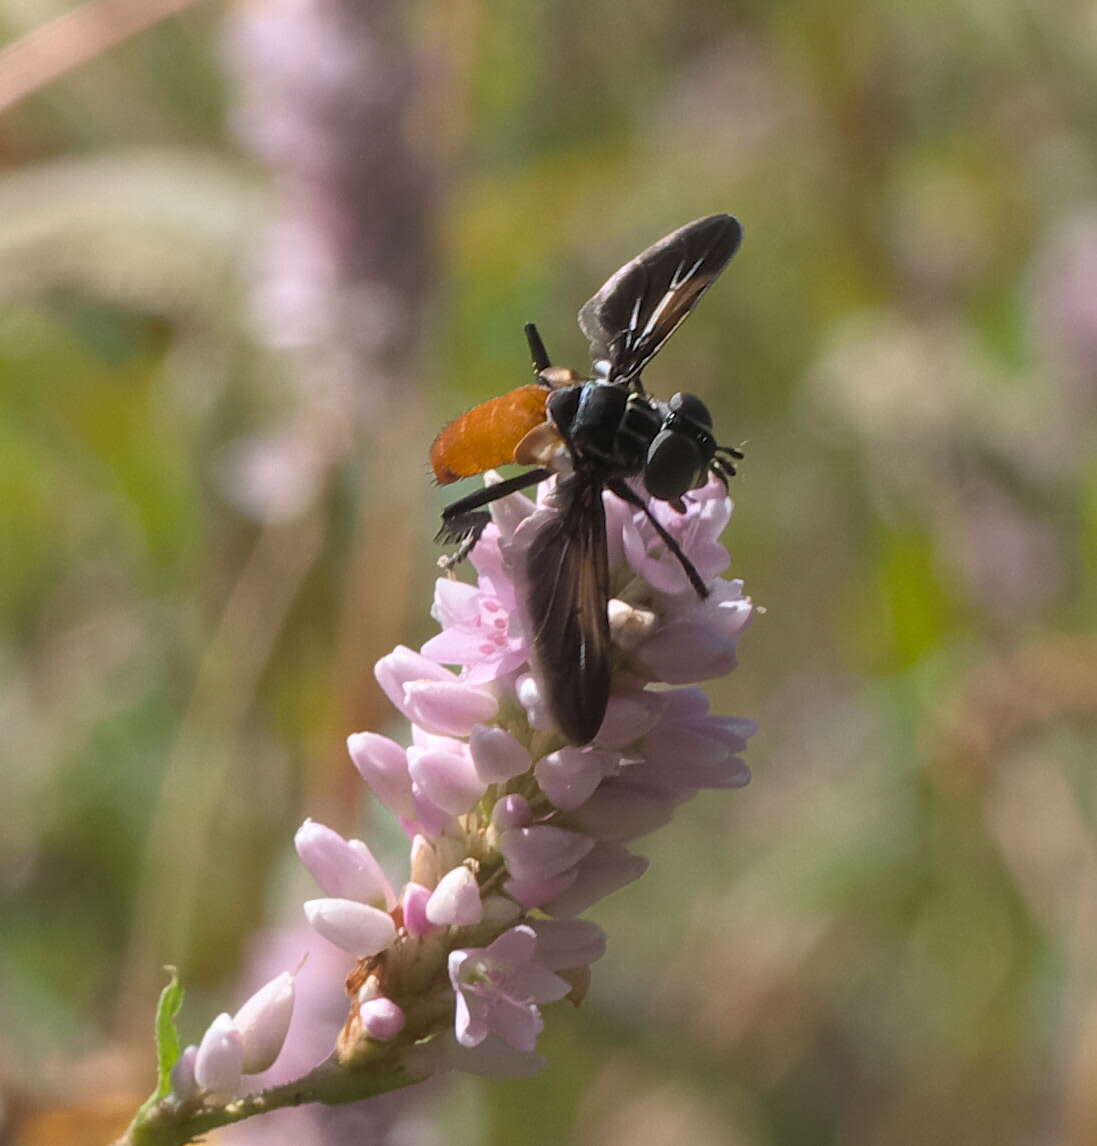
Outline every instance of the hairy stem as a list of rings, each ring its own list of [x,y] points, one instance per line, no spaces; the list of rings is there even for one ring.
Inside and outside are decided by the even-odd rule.
[[[316,1102],[334,1105],[359,1101],[388,1093],[420,1081],[400,1065],[393,1066],[390,1061],[378,1061],[368,1070],[350,1070],[333,1056],[309,1073],[296,1080],[219,1105],[185,1103],[181,1104],[168,1100],[155,1105],[147,1114],[138,1117],[112,1146],[180,1146],[219,1127],[226,1126],[269,1111]]]

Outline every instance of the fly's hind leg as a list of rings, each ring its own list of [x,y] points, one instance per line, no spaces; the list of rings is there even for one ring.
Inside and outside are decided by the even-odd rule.
[[[530,487],[550,477],[552,471],[542,466],[498,483],[486,486],[453,503],[442,511],[442,524],[435,538],[436,542],[444,544],[455,544],[459,547],[452,553],[438,558],[438,566],[449,571],[463,561],[474,547],[491,519],[490,512],[483,507],[510,494]]]

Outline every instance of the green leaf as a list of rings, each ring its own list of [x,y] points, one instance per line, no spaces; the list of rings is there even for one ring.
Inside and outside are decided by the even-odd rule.
[[[158,1004],[155,1023],[158,1076],[156,1088],[139,1112],[138,1120],[155,1104],[168,1095],[171,1086],[170,1073],[180,1056],[180,1042],[175,1020],[181,1008],[186,993],[180,983],[177,968],[169,966],[165,969],[170,973],[171,979],[161,993]]]

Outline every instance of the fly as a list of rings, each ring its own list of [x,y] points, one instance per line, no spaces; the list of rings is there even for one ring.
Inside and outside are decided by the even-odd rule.
[[[593,364],[589,378],[552,364],[534,324],[525,326],[536,381],[475,407],[442,429],[430,448],[436,481],[444,485],[512,461],[534,468],[460,499],[443,510],[438,540],[459,547],[440,564],[450,568],[467,555],[490,520],[487,504],[558,474],[553,513],[535,532],[525,555],[524,604],[531,632],[532,664],[554,724],[568,741],[582,745],[594,739],[605,716],[611,685],[612,649],[607,607],[611,595],[602,490],[608,490],[645,514],[702,599],[709,593],[696,568],[626,480],[638,476],[649,494],[684,513],[683,495],[702,486],[713,472],[726,482],[742,452],[716,443],[708,408],[695,394],[677,393],[666,403],[647,395],[640,374],[738,250],[743,230],[735,218],[719,213],[690,223],[667,235],[619,269],[581,309],[577,320],[591,347]]]

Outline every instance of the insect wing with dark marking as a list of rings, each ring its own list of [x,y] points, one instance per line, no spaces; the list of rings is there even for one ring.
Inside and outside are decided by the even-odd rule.
[[[523,597],[531,634],[532,658],[553,721],[566,738],[574,744],[586,744],[594,738],[605,715],[611,684],[611,644],[608,618],[609,578],[605,517],[600,484],[585,474],[574,474],[560,482],[556,491],[557,509],[538,526],[529,545],[524,562],[525,591]]]
[[[626,382],[637,376],[686,317],[734,255],[742,239],[742,228],[736,219],[723,213],[693,221],[664,237],[617,271],[581,309],[578,318],[580,327],[590,341],[593,361],[608,360],[610,381]]]

